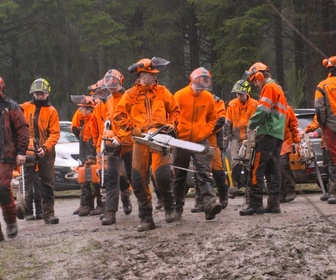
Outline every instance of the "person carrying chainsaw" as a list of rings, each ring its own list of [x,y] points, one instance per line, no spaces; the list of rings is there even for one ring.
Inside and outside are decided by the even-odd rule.
[[[250,118],[254,113],[258,105],[258,101],[253,98],[248,94],[251,92],[251,87],[248,81],[242,80],[238,80],[234,85],[231,91],[237,97],[229,102],[226,114],[226,126],[224,131],[223,146],[225,152],[230,143],[231,161],[231,169],[232,173],[233,187],[229,189],[229,197],[234,199],[240,187],[246,186],[249,172],[247,167],[240,164],[238,157],[238,153],[243,141],[247,139],[247,135],[246,134],[248,122]],[[244,176],[242,179],[242,172],[243,171]]]
[[[326,68],[328,73],[327,78],[320,82],[317,86],[315,93],[315,101],[314,105],[316,110],[317,119],[322,130],[324,141],[327,149],[329,153],[328,172],[329,177],[328,180],[328,191],[329,197],[327,201],[330,204],[336,204],[336,140],[335,142],[336,134],[336,94],[335,96],[336,88],[336,56],[332,56],[322,61],[323,66]]]
[[[280,163],[282,180],[280,194],[280,202],[289,202],[295,200],[296,195],[295,190],[296,181],[290,168],[290,162],[289,155],[293,152],[293,148],[296,151],[301,140],[298,128],[299,124],[294,112],[292,108],[287,104],[287,114],[285,128],[284,140],[281,148],[280,155]]]
[[[96,155],[92,139],[90,128],[91,119],[92,113],[94,109],[94,104],[92,96],[76,95],[72,95],[71,100],[79,107],[76,111],[72,119],[72,123],[71,128],[72,131],[79,141],[79,158],[82,167],[84,165],[88,166],[96,163]],[[80,216],[86,216],[90,214],[90,211],[94,209],[94,195],[91,188],[91,182],[86,182],[83,184],[81,184],[80,205],[78,209],[73,212],[73,214],[77,214]]]
[[[37,172],[40,179],[41,185],[42,207],[44,220],[45,224],[59,224],[59,218],[55,216],[54,205],[54,175],[55,147],[60,137],[60,130],[59,117],[57,111],[49,102],[49,96],[51,89],[49,82],[45,79],[37,78],[31,85],[29,93],[32,95],[32,100],[22,104],[24,115],[29,125],[30,133],[30,138],[34,144],[34,148],[38,159],[37,166],[25,166],[24,168],[26,193],[30,191]]]
[[[223,128],[225,125],[225,120],[226,114],[225,105],[224,101],[214,94],[213,93],[213,97],[215,101],[217,116],[217,121],[212,134],[208,137],[209,144],[213,149],[213,157],[211,167],[213,178],[218,191],[219,201],[224,210],[228,205],[228,186],[226,182],[226,177],[223,165],[222,153],[223,149]],[[195,193],[196,191],[195,200],[195,207],[191,209],[191,212],[195,213],[204,211],[204,208],[199,186],[196,175],[195,186]]]
[[[151,59],[145,58],[130,66],[128,69],[131,73],[136,73],[138,76],[134,86],[126,91],[119,102],[115,111],[114,120],[119,127],[127,132],[131,132],[133,136],[143,137],[143,133],[150,132],[165,126],[166,131],[173,131],[178,123],[180,110],[173,96],[165,86],[158,84],[156,74],[165,69],[165,66],[170,62],[164,59],[154,57]],[[132,172],[132,186],[138,201],[140,222],[137,231],[146,231],[156,228],[152,215],[152,196],[148,184],[149,180],[150,164],[154,178],[162,198],[165,212],[165,219],[167,223],[175,222],[174,202],[171,177],[170,160],[170,154],[163,151],[155,150],[146,145],[134,142],[133,147]]]
[[[185,202],[185,183],[188,169],[191,157],[192,157],[196,172],[195,175],[200,192],[206,220],[211,220],[215,218],[216,214],[220,213],[222,209],[222,205],[216,202],[216,196],[211,175],[211,167],[213,156],[210,150],[208,137],[215,132],[215,127],[217,119],[217,112],[214,98],[210,92],[212,89],[212,77],[209,71],[202,67],[194,70],[190,75],[190,81],[189,85],[176,92],[174,96],[176,101],[180,107],[180,119],[177,128],[179,132],[179,139],[185,140],[201,144],[208,147],[207,152],[201,153],[195,153],[191,151],[175,147],[173,148],[174,182],[175,209],[176,213],[176,221],[182,218],[183,209]]]
[[[0,124],[3,129],[0,135],[0,206],[2,210],[3,218],[7,226],[6,231],[8,238],[13,238],[18,235],[17,216],[16,207],[11,186],[11,182],[14,168],[22,166],[25,162],[26,158],[26,152],[29,142],[29,128],[27,122],[23,116],[22,109],[17,103],[4,94],[5,88],[4,80],[0,76]],[[1,229],[1,223],[0,225],[0,241],[4,241],[4,236]]]
[[[248,134],[256,133],[256,142],[255,155],[252,165],[249,198],[249,206],[238,213],[242,216],[256,214],[273,213],[281,213],[280,204],[280,190],[281,182],[280,159],[280,152],[284,137],[285,126],[287,113],[287,102],[284,94],[280,86],[272,79],[269,67],[259,61],[250,67],[248,71],[245,71],[244,77],[249,79],[250,82],[261,89],[258,106],[255,112],[251,117],[248,124]],[[268,197],[266,209],[263,206],[263,200],[264,178],[269,178],[268,185]]]
[[[114,113],[117,106],[125,91],[122,86],[124,77],[117,69],[109,69],[106,73],[103,79],[103,88],[94,95],[104,101],[106,112],[105,123],[102,137],[99,138],[98,142],[103,141],[100,148],[102,153],[106,154],[107,158],[107,170],[104,181],[106,182],[106,198],[105,203],[104,216],[102,219],[102,225],[110,225],[116,223],[116,212],[118,211],[119,201],[119,190],[124,212],[127,215],[131,214],[132,210],[132,205],[130,200],[130,196],[132,192],[132,188],[130,184],[131,180],[132,156],[132,151],[133,141],[130,133],[120,129],[118,125],[114,121]]]

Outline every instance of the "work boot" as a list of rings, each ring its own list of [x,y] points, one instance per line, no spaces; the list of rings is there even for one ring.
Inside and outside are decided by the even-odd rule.
[[[131,214],[132,210],[132,206],[131,201],[129,196],[123,196],[122,194],[121,199],[123,206],[123,210],[125,214],[126,215],[127,215]]]
[[[193,213],[197,213],[204,212],[204,208],[203,204],[200,204],[196,203],[194,208],[191,209],[192,214]]]
[[[161,199],[158,199],[156,205],[155,204],[155,209],[159,210],[163,208],[163,203]]]
[[[288,193],[287,195],[286,193],[285,202],[287,202],[294,201],[296,197],[296,193]]]
[[[227,208],[228,204],[228,198],[220,198],[219,202],[220,202],[222,209],[223,209]]]
[[[265,213],[271,213],[276,214],[281,213],[280,204],[280,199],[279,195],[271,195],[271,193],[268,197],[267,201],[267,205],[265,209]]]
[[[331,196],[327,193],[325,194],[323,194],[320,198],[321,201],[327,201],[330,197]]]
[[[43,219],[43,214],[39,213],[41,214],[36,214],[36,215],[35,219],[38,220],[39,220]]]
[[[78,208],[74,211],[73,212],[74,215],[78,215],[80,211],[81,211],[85,208],[83,206],[79,206],[79,208]]]
[[[214,202],[205,209],[205,219],[208,220],[213,220],[217,214],[221,212],[222,208],[221,204],[216,202]]]
[[[31,214],[32,215],[27,215],[25,218],[26,221],[34,221],[35,220],[35,216]]]
[[[104,208],[101,206],[96,206],[96,207],[95,209],[90,211],[89,214],[89,215],[93,216],[102,214],[104,212]]]
[[[178,208],[180,209],[175,209],[175,219],[176,221],[180,221],[182,219],[183,209],[184,208]]]
[[[4,236],[1,230],[1,223],[0,226],[0,242],[3,241],[4,241]]]
[[[238,190],[238,188],[236,187],[230,187],[228,190],[228,198],[233,199],[237,196]]]
[[[7,224],[7,234],[8,238],[12,238],[16,237],[18,233],[18,228],[16,220],[15,222],[11,224]]]
[[[330,195],[330,196],[327,201],[328,204],[336,204],[336,195]]]
[[[171,223],[175,221],[175,213],[174,209],[172,209],[165,212],[165,220],[167,223]]]
[[[84,216],[88,216],[90,213],[92,209],[91,207],[87,206],[86,206],[77,214],[82,217]]]
[[[265,210],[263,206],[259,206],[251,207],[253,206],[248,206],[248,207],[239,211],[240,216],[245,216],[257,214],[264,214],[265,212]]]
[[[25,208],[23,204],[22,203],[18,203],[16,206],[17,218],[21,220],[25,219]]]
[[[45,224],[58,224],[59,222],[59,218],[54,216],[50,216],[48,217],[44,217],[44,220]]]
[[[156,228],[156,226],[153,220],[152,216],[149,216],[141,218],[140,224],[138,225],[137,230],[139,232],[148,231]]]
[[[101,223],[103,224],[101,225],[111,225],[116,223],[116,213],[111,211],[108,211],[104,213],[104,216]]]
[[[267,206],[265,209],[265,213],[269,213],[276,214],[281,213],[281,209],[278,207],[273,207]]]

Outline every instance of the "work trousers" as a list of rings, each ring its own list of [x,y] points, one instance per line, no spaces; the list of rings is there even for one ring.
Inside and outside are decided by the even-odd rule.
[[[10,164],[0,163],[0,206],[2,210],[4,220],[5,220],[6,224],[13,224],[16,220],[16,207],[12,191],[11,186],[12,173],[14,168],[14,164]]]

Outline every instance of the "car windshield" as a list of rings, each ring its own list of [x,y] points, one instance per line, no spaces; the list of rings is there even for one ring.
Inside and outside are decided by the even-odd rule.
[[[78,140],[75,135],[71,132],[71,124],[69,123],[61,123],[60,126],[60,138],[58,142],[59,143],[69,143],[78,142]]]

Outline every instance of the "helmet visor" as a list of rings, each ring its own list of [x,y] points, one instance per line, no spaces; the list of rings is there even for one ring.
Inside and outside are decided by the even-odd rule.
[[[106,87],[104,87],[97,89],[94,94],[93,97],[93,98],[97,98],[102,100],[106,100],[109,95],[111,94],[109,89]]]
[[[194,79],[193,82],[194,87],[198,90],[207,90],[211,91],[212,89],[212,81],[211,77],[210,77],[206,75],[201,75]]]
[[[120,84],[120,82],[118,78],[112,75],[106,75],[104,78],[104,86],[108,88],[114,89],[118,88],[118,87]]]

